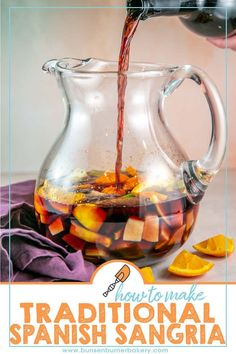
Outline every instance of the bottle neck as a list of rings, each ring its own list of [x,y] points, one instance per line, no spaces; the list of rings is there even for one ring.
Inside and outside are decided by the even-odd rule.
[[[141,17],[142,21],[151,17],[162,16],[179,16],[191,13],[191,12],[202,9],[204,7],[212,7],[216,6],[217,0],[127,0],[127,9],[129,15],[133,17],[138,17],[142,13]]]

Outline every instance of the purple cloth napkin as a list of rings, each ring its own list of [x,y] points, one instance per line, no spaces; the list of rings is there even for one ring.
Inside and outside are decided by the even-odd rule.
[[[1,195],[0,234],[0,259],[1,267],[0,280],[4,282],[9,281],[25,282],[54,281],[89,281],[95,269],[94,265],[84,260],[81,251],[70,253],[67,250],[40,234],[34,212],[33,201],[33,195],[36,182],[32,180],[10,185],[10,202],[9,199],[9,186],[1,187],[0,191]]]

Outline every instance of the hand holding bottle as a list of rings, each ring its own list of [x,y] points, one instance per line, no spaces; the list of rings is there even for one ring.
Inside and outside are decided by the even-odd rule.
[[[207,38],[208,41],[219,48],[226,48],[226,39],[224,38]],[[236,34],[227,39],[227,47],[235,51],[236,51]]]

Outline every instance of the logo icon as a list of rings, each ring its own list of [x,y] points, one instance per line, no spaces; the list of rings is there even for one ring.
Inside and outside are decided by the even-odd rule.
[[[103,294],[104,297],[107,297],[109,293],[110,292],[114,290],[117,283],[126,281],[130,274],[130,270],[129,266],[125,264],[115,275],[115,279],[116,278],[115,282],[110,284],[107,289]]]

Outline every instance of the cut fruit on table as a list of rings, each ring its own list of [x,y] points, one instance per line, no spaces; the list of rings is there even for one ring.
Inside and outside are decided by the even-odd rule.
[[[214,236],[193,246],[193,248],[200,252],[211,256],[220,257],[224,257],[233,253],[235,247],[234,242],[234,240],[225,236],[221,234]]]
[[[214,266],[214,264],[203,259],[185,250],[182,250],[177,256],[174,260],[173,263],[169,266],[168,271],[173,274],[185,277],[192,277],[199,276],[206,273],[207,272]]]
[[[142,275],[145,282],[150,283],[155,283],[155,278],[151,267],[143,267],[145,268],[141,268],[140,271]]]

